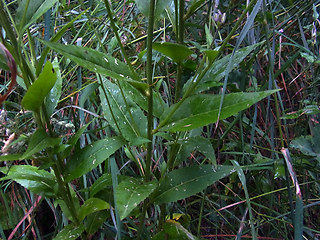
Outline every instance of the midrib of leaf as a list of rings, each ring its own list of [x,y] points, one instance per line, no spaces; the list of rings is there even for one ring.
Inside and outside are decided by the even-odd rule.
[[[197,119],[201,117],[202,116],[209,115],[207,114],[213,115],[219,111],[218,107],[217,109],[196,114],[192,114],[181,119],[174,120],[168,123],[164,128],[165,129],[172,128],[168,125],[172,125],[173,123],[178,124],[189,119]],[[222,109],[227,111],[228,110],[234,108],[238,108],[238,106],[240,107],[246,103],[247,101],[249,106],[244,107],[246,108],[250,107],[254,102],[258,102],[257,101],[253,101],[253,103],[251,99],[248,100],[240,102],[228,104],[227,106],[223,106]],[[213,117],[207,116],[209,117],[207,122],[214,123],[215,119],[217,120],[218,119],[218,115],[216,116],[211,116]],[[223,113],[222,112],[220,119],[221,121],[224,117]],[[261,99],[265,97],[258,96],[257,98]],[[175,128],[173,127],[172,127],[173,129]],[[231,116],[234,114],[230,115]]]

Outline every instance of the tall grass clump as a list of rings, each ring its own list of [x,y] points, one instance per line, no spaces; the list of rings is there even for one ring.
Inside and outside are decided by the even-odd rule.
[[[5,239],[236,239],[244,238],[263,239],[317,239],[319,235],[319,140],[319,110],[318,73],[319,57],[318,32],[319,24],[318,1],[265,1],[191,0],[79,1],[36,0],[0,1],[0,68],[1,138],[0,174],[1,191],[0,238]]]

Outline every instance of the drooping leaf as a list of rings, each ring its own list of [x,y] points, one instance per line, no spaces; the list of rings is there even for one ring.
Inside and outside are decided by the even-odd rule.
[[[53,69],[55,70],[57,77],[57,79],[53,87],[50,91],[49,94],[46,99],[46,108],[49,115],[51,115],[56,107],[60,98],[61,94],[62,84],[62,79],[58,61],[56,57],[53,62]]]
[[[54,85],[56,81],[57,77],[55,70],[52,65],[48,60],[43,69],[43,70],[36,81],[30,86],[22,100],[21,104],[25,109],[34,111],[38,112],[45,98],[48,94]]]
[[[9,169],[8,173],[2,170],[3,173],[8,175],[0,179],[0,181],[5,180],[11,179],[15,181],[32,192],[46,197],[54,197],[55,193],[54,189],[56,184],[55,176],[44,170],[40,170],[36,167],[28,165],[14,165]]]
[[[214,123],[218,120],[219,104],[221,99],[221,95],[215,95],[203,94],[201,95],[195,95],[190,97],[183,102],[179,108],[173,115],[169,120],[166,126],[163,127],[159,130],[180,131],[185,131],[193,129],[204,126],[209,124]],[[220,120],[222,120],[250,107],[250,106],[264,98],[279,90],[270,90],[261,92],[243,93],[245,92],[227,94],[224,99],[224,100],[220,117]],[[173,104],[170,109],[163,114],[160,119],[161,120],[165,119],[168,115],[171,109],[175,107]]]
[[[139,139],[145,139],[148,141],[146,136],[147,132],[146,133],[147,125],[147,121],[146,117],[143,112],[135,103],[130,100],[130,97],[126,97],[127,104],[125,103],[119,87],[109,81],[105,81],[104,86],[109,102],[111,106],[109,106],[103,90],[100,88],[100,97],[104,114],[104,116],[110,124],[115,131],[119,133],[119,127],[122,135],[126,140],[130,142],[134,145],[139,145]]]
[[[19,32],[22,34],[26,28],[30,26],[33,23],[55,4],[59,0],[23,0],[19,3],[16,16],[16,21]]]
[[[81,236],[81,235],[85,229],[83,225],[81,224],[77,226],[74,224],[70,224],[66,226],[65,226],[62,231],[61,230],[53,240],[64,240],[69,239],[67,240],[72,240],[76,239]]]
[[[312,136],[302,136],[292,140],[291,144],[290,142],[290,147],[300,150],[302,153],[308,156],[312,156],[315,157],[318,155],[314,150],[312,144]]]
[[[52,42],[56,42],[61,39],[63,35],[74,23],[74,22],[80,20],[78,19],[90,9],[88,7],[88,9],[81,12],[77,17],[73,17],[69,22],[65,24],[56,32],[55,33],[50,40]],[[41,69],[50,49],[49,47],[45,47],[42,51],[41,56],[36,67],[36,75],[38,75],[40,73]]]
[[[74,153],[70,160],[67,162],[66,167],[64,174],[66,181],[70,181],[87,173],[96,167],[104,161],[122,146],[126,143],[122,138],[118,137],[111,138],[99,140]]]
[[[106,202],[100,199],[96,198],[89,198],[89,199],[85,201],[85,202],[80,208],[78,216],[79,216],[79,220],[81,221],[87,216],[92,213],[110,208],[109,204]]]
[[[182,168],[174,170],[167,174],[165,178],[161,181],[159,187],[155,191],[156,195],[154,198],[154,202],[157,204],[167,203],[177,201],[188,197],[200,192],[210,185],[213,184],[220,179],[227,176],[232,173],[236,171],[236,168],[232,166],[223,165],[216,168],[212,165],[204,165],[200,166],[194,166]]]
[[[116,195],[117,204],[120,217],[121,220],[127,217],[134,208],[138,206],[138,204],[147,198],[153,191],[156,188],[157,184],[155,181],[146,183],[141,179],[133,178],[131,177],[124,180],[117,186]]]
[[[212,145],[209,139],[205,138],[201,136],[194,136],[196,137],[192,137],[179,141],[179,144],[181,144],[181,148],[178,152],[174,166],[176,166],[180,163],[185,160],[189,157],[191,152],[196,150],[200,152],[210,160],[212,164],[216,166],[216,159]]]
[[[182,63],[182,61],[183,61],[193,53],[194,52],[187,47],[187,46],[181,44],[166,42],[162,42],[164,43],[153,43],[153,49],[157,51],[162,53],[173,60],[174,62],[178,63]]]
[[[172,240],[197,240],[199,239],[191,234],[187,229],[183,227],[180,223],[173,220],[169,220],[165,222],[161,231],[155,235],[152,239],[155,240],[161,240],[165,239]]]
[[[164,11],[165,9],[169,4],[169,3],[173,1],[174,0],[162,0],[160,1],[156,1],[155,12],[155,18],[159,18]],[[137,6],[140,12],[147,17],[149,16],[150,2],[150,0],[135,0]]]
[[[118,80],[125,81],[129,83],[133,86],[138,89],[142,92],[146,92],[149,86],[145,83],[138,81],[137,77],[132,74],[128,65],[115,58],[111,56],[90,48],[85,48],[80,46],[68,45],[64,45],[56,43],[50,42],[41,41],[47,46],[63,55],[73,61],[79,65],[92,71],[96,73],[102,74]]]
[[[20,160],[27,159],[28,159],[34,154],[39,152],[44,149],[58,145],[61,141],[60,138],[55,138],[49,137],[45,131],[46,130],[40,129],[39,129],[34,132],[30,140],[30,142],[26,151],[20,158]]]

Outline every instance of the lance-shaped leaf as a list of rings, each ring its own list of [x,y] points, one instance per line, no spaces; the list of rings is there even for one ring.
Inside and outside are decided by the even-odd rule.
[[[201,166],[194,166],[178,169],[171,172],[161,181],[159,187],[155,191],[155,195],[153,198],[154,202],[157,204],[167,203],[177,201],[191,196],[197,193],[203,191],[207,187],[222,178],[227,176],[236,171],[236,167],[224,165],[216,168],[212,165],[203,165]]]
[[[21,104],[25,109],[34,111],[38,112],[45,98],[55,84],[57,77],[56,73],[51,63],[51,62],[48,61],[45,65],[42,72],[41,73],[36,81],[28,88],[27,92],[22,100]]]
[[[112,177],[110,173],[106,173],[101,176],[94,182],[90,188],[90,196],[92,197],[100,191],[105,188],[113,186],[112,185]]]
[[[89,199],[85,201],[85,202],[81,207],[79,211],[79,220],[81,221],[87,216],[92,213],[110,208],[109,204],[106,202],[100,199],[96,198],[89,198]]]
[[[44,170],[39,170],[37,167],[28,165],[13,165],[8,172],[1,170],[4,173],[8,175],[0,179],[0,181],[10,179],[15,181],[32,192],[46,197],[55,197],[54,189],[56,182],[55,176]]]
[[[157,184],[156,182],[150,182],[146,183],[141,179],[132,178],[128,178],[124,180],[117,186],[116,195],[118,209],[120,216],[121,220],[128,216],[133,209],[138,206],[138,204],[147,198],[151,193],[156,188]]]
[[[107,99],[101,87],[100,89],[100,97],[104,114],[104,116],[116,132],[121,131],[121,135],[133,145],[138,145],[142,142],[143,143],[148,142],[146,128],[147,130],[147,121],[146,117],[141,109],[130,99],[130,95],[126,95],[126,103],[120,90],[118,86],[107,80],[104,83],[104,87],[106,91]]]
[[[239,65],[253,50],[260,46],[263,42],[255,44],[240,49],[235,52],[233,58],[232,57],[232,53],[214,62],[209,70],[205,75],[198,86],[196,87],[195,92],[196,93],[200,92],[205,91],[213,87],[217,86],[217,82],[218,82],[225,77],[228,64],[231,58],[232,58],[232,64],[230,67],[229,71],[231,71]],[[209,59],[209,61],[213,61],[216,57],[217,51],[211,50],[205,50],[204,52]],[[186,91],[192,83],[193,79],[190,79],[184,86],[183,90]]]
[[[193,129],[204,126],[209,124],[214,123],[218,120],[219,106],[221,98],[221,95],[201,94],[203,95],[195,95],[188,98],[182,103],[178,109],[172,116],[169,120],[166,126],[163,127],[159,130],[180,131],[185,131]],[[250,106],[273,93],[277,92],[279,90],[272,90],[268,91],[247,93],[242,92],[238,93],[233,93],[225,95],[224,100],[221,111],[220,120],[224,119],[250,107]],[[165,119],[168,115],[171,109],[175,107],[175,104],[161,116],[161,120]]]
[[[138,81],[137,77],[131,72],[127,64],[107,54],[105,54],[96,50],[79,46],[69,45],[64,45],[52,42],[40,41],[52,49],[58,52],[73,61],[79,65],[92,71],[96,73],[102,74],[118,80],[130,82],[129,83],[133,86],[138,89],[142,92],[146,93],[148,86],[147,84],[142,82]]]
[[[20,160],[27,159],[29,159],[33,154],[37,153],[46,148],[52,147],[57,145],[59,144],[61,140],[59,138],[55,138],[49,137],[43,129],[38,129],[32,136],[29,143],[27,151],[20,157]]]
[[[187,46],[181,44],[166,42],[162,42],[164,43],[154,43],[152,47],[155,50],[162,53],[170,58],[175,62],[178,63],[182,63],[182,61],[183,61],[193,53]]]
[[[126,143],[122,138],[118,137],[111,138],[99,140],[74,153],[70,160],[67,163],[66,168],[64,173],[66,181],[70,181],[83,175],[87,173],[96,167],[104,161],[122,146]]]

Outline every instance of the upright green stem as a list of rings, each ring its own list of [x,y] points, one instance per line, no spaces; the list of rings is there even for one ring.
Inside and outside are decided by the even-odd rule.
[[[149,90],[148,100],[147,127],[147,136],[149,141],[147,145],[146,167],[145,172],[145,182],[150,180],[151,165],[152,147],[152,141],[153,135],[152,131],[153,125],[153,93],[152,89],[153,83],[153,79],[152,56],[152,52],[153,30],[154,23],[155,15],[154,17],[155,7],[155,0],[150,0],[149,13],[149,17],[147,37],[147,81],[149,86],[148,90]],[[138,232],[138,239],[142,239],[142,233],[145,226],[144,225],[145,217],[147,210],[149,206],[149,201],[147,198],[144,202],[142,212],[140,218],[140,224]]]
[[[179,20],[177,28],[178,32],[178,42],[179,44],[183,44],[184,42],[184,0],[179,0]],[[182,73],[183,68],[182,63],[178,63],[177,68],[176,82],[175,89],[175,102],[177,102],[179,101],[181,89]]]
[[[147,145],[146,167],[145,173],[145,177],[146,181],[149,181],[150,177],[151,160],[152,152],[152,139],[153,135],[152,131],[153,125],[153,77],[152,54],[152,49],[153,33],[154,21],[155,15],[154,17],[155,7],[155,0],[150,0],[149,15],[149,19],[147,37],[147,64],[146,68],[147,72],[147,80],[149,87],[148,92],[149,90],[148,101],[148,113],[147,117],[148,121],[147,132],[147,136],[149,141]]]

